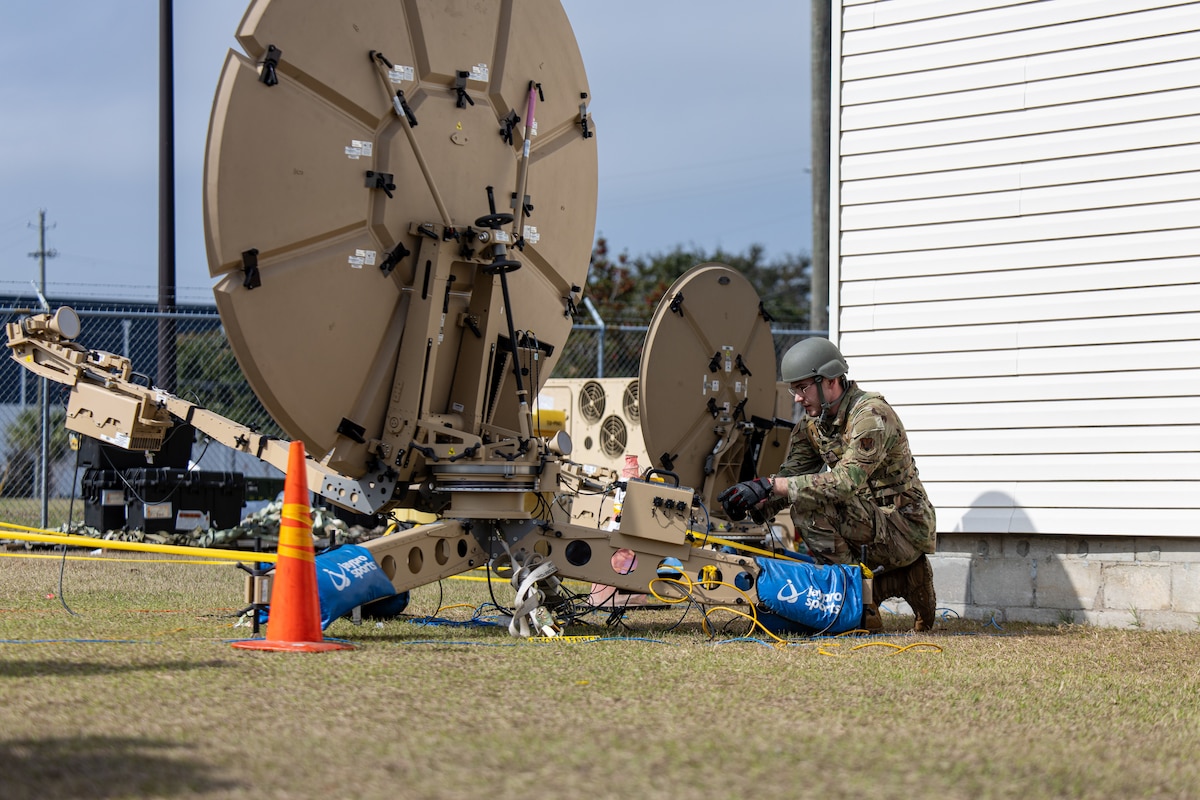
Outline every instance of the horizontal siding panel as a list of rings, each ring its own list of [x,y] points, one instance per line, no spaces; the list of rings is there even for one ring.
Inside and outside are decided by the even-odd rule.
[[[1129,429],[1121,428],[1080,428],[984,430],[972,431],[966,441],[962,431],[922,431],[919,436],[913,433],[914,448],[919,445],[921,457],[964,454],[964,443],[969,442],[969,455],[980,457],[1017,455],[1092,454],[1112,464],[1121,461],[1130,453],[1200,453],[1200,426],[1162,426]]]
[[[951,171],[842,180],[839,187],[843,216],[848,209],[858,205],[929,198],[958,198],[980,193],[997,193],[1022,189],[1022,171],[1029,166],[1016,163]]]
[[[1169,119],[1159,119],[1080,130],[1057,131],[1022,137],[946,144],[941,146],[905,148],[898,142],[893,142],[894,148],[878,152],[857,153],[841,144],[840,175],[845,181],[928,172],[940,172],[1006,164],[1021,164],[1034,161],[1069,158],[1127,151],[1134,145],[1143,149],[1196,144],[1196,132],[1200,127],[1200,114]]]
[[[942,17],[952,14],[960,14],[1023,4],[1030,0],[921,0],[906,2],[879,3],[874,0],[855,0],[855,4],[843,13],[842,29],[848,31]],[[845,6],[853,5],[846,1]]]
[[[842,307],[840,330],[846,331],[916,327],[927,327],[934,321],[947,325],[988,324],[1022,321],[1074,319],[1123,315],[1135,316],[1186,312],[1200,307],[1200,283],[1186,286],[1130,288],[1110,291],[1069,294],[1053,294],[1024,297],[991,298],[892,305]]]
[[[875,203],[844,207],[841,214],[841,226],[843,231],[926,225],[1066,212],[1146,205],[1157,202],[1178,202],[1200,199],[1200,171],[1193,170],[1171,174],[1043,187],[968,195],[964,197],[950,197]]]
[[[846,257],[868,253],[902,252],[920,249],[968,247],[1025,242],[1044,242],[1057,239],[1083,239],[1088,237],[1176,229],[1190,230],[1200,240],[1200,199],[1117,208],[1091,209],[1050,214],[1042,214],[905,227],[842,232],[841,251]]]
[[[1200,49],[1200,3],[1193,3],[1182,9],[1184,23],[1162,35],[1145,38],[1134,38],[1097,47],[1070,49],[1058,49],[1025,58],[1026,80],[1033,81],[1060,78],[1094,71],[1097,63],[1103,64],[1106,69],[1117,70],[1195,58]]]
[[[978,511],[985,509],[1016,510],[1034,508],[1157,509],[1182,509],[1195,507],[1195,497],[1200,497],[1200,481],[1149,481],[1135,482],[1109,480],[1085,482],[1080,481],[1044,482],[1017,481],[1006,483],[992,483],[944,482],[933,484],[923,481],[931,498],[945,507]]]
[[[1027,535],[1138,536],[1175,537],[1194,537],[1200,534],[1200,520],[1194,510],[1170,509],[1149,510],[1077,509],[1016,509],[1009,515],[998,509],[949,508],[938,508],[938,531],[948,533],[1005,533]]]
[[[1021,189],[1001,192],[992,192],[961,197],[941,197],[919,200],[869,203],[861,205],[845,205],[841,212],[841,231],[855,231],[932,224],[953,221],[961,221],[1015,217],[1021,214]]]
[[[878,136],[898,132],[895,126],[904,126],[903,136],[928,143],[985,139],[987,135],[979,130],[981,126],[995,127],[999,135],[1020,135],[1047,130],[1062,130],[1087,125],[1103,124],[1172,115],[1170,107],[1153,114],[1144,108],[1153,104],[1172,105],[1170,92],[1195,88],[1200,61],[1195,59],[1120,70],[1106,70],[1082,75],[915,98],[844,107],[842,111],[842,130],[875,131]],[[1130,98],[1149,94],[1139,110]],[[856,142],[858,149],[876,149]],[[1080,103],[1090,103],[1086,108],[1079,108]]]
[[[901,408],[917,405],[932,405],[1010,402],[1035,404],[1041,401],[1132,398],[1186,398],[1200,396],[1200,370],[1133,371],[1100,375],[1086,374],[1060,374],[1023,376],[968,377],[938,380],[914,378],[909,380],[886,381],[856,370],[854,375],[867,388],[881,393],[893,404]]]
[[[1070,347],[1028,348],[1017,351],[1016,375],[1034,375],[1072,372],[1104,373],[1143,370],[1200,370],[1200,340],[1194,339],[1175,342],[1160,342],[1149,348],[1141,342]],[[1196,295],[1200,298],[1200,286]]]
[[[1065,134],[1084,135],[1108,127],[1158,121],[1180,117],[1200,115],[1200,91],[1193,82],[1188,88],[1131,97],[1120,97],[1098,100],[1078,105],[1060,105],[1043,108],[1015,110],[907,124],[883,124],[860,130],[842,130],[841,151],[844,156],[882,151],[927,148],[983,142],[997,144],[1006,139],[1017,139],[1022,146],[1037,148],[1038,137],[1049,136],[1060,137]]]
[[[1040,215],[1023,215],[1019,217],[843,232],[841,240],[841,251],[847,257],[870,254],[899,253],[940,249],[957,249],[1027,243],[1043,244],[1056,240],[1079,242],[1093,238],[1179,229],[1200,240],[1200,199],[1116,209],[1103,209]]]
[[[1018,84],[916,98],[842,107],[841,128],[848,152],[864,152],[884,149],[879,141],[900,126],[915,126],[898,132],[905,142],[924,142],[929,136],[919,125],[931,127],[936,123],[945,129],[948,120],[957,121],[956,128],[968,128],[963,118],[996,120],[1000,114],[1022,112],[1026,106],[1026,85]],[[927,143],[974,140],[985,138],[978,134],[962,137],[955,136],[952,131],[941,131]]]
[[[1190,258],[1114,264],[1051,267],[1005,272],[849,281],[842,283],[840,298],[843,307],[863,305],[903,303],[1018,296],[1118,289],[1134,285],[1143,287],[1183,285],[1200,280],[1200,256]]]
[[[875,34],[869,42],[867,32],[849,31],[841,36],[841,77],[850,80],[928,70],[1043,54],[1161,36],[1200,29],[1196,3],[1154,10],[1085,20],[1071,24],[909,47],[899,53],[893,48],[867,52],[865,46],[887,45],[886,37]],[[1055,3],[1038,3],[1030,5],[1049,7]]]
[[[1200,171],[1182,171],[1186,165],[1177,163],[1178,173],[1098,182],[1074,183],[1068,186],[1056,186],[1022,189],[1020,193],[1020,206],[1022,215],[1055,214],[1077,209],[1128,208],[1133,206],[1183,202],[1200,198]]]
[[[1193,398],[1171,397],[1167,398],[1119,398],[1013,403],[976,402],[964,404],[905,406],[901,415],[905,426],[910,432],[933,431],[968,431],[1024,427],[1030,429],[1075,426],[1083,427],[1181,425],[1200,425],[1200,404]],[[869,389],[874,385],[867,381],[864,386]]]
[[[1195,230],[1171,230],[1100,236],[1079,240],[1061,240],[913,251],[905,253],[876,253],[843,257],[839,266],[843,280],[857,280],[960,273],[968,268],[977,272],[1025,269],[1058,265],[1095,264],[1190,257],[1200,253],[1200,239]]]
[[[965,201],[975,195],[1048,187],[1064,187],[1079,184],[1142,178],[1200,170],[1200,144],[1192,143],[1154,149],[1111,152],[1095,155],[922,174],[843,181],[839,187],[843,207],[925,199],[948,199],[952,202]],[[843,208],[843,218],[849,209]]]
[[[936,70],[844,81],[841,87],[842,110],[860,104],[934,96],[985,88],[1016,85],[1031,81],[1062,78],[1095,72],[1100,62],[1106,70],[1117,70],[1195,58],[1200,51],[1200,30],[1062,52],[1055,52],[998,61],[952,66]]]
[[[1069,346],[1084,344],[1177,341],[1195,338],[1200,330],[1200,311],[1148,317],[1126,317],[999,324],[983,326],[974,325],[904,329],[885,331],[862,331],[842,332],[838,343],[853,365],[862,357],[877,355],[893,357],[909,354],[931,354],[1031,347]]]
[[[846,30],[843,37],[843,52],[848,55],[893,50],[907,50],[935,44],[985,38],[990,42],[1004,34],[1025,33],[1047,26],[1070,27],[1072,23],[1095,23],[1098,18],[1110,16],[1121,19],[1142,11],[1160,9],[1164,0],[1056,0],[1048,3],[1023,3],[963,13],[952,13],[963,10],[959,3],[932,4],[918,17],[907,19],[901,9],[906,9],[905,4],[890,10],[894,3],[880,3],[874,19],[875,27]]]
[[[1087,112],[1089,116],[1100,100],[1119,98],[1131,103],[1135,96],[1153,93],[1169,101],[1176,91],[1197,85],[1197,70],[1200,65],[1194,50],[1190,59],[1115,70],[1107,67],[1102,50],[1094,55],[1096,65],[1105,67],[1102,71],[1062,78],[1031,80],[1026,84],[1026,108],[1030,109],[1072,104],[1088,103]]]
[[[1137,475],[1139,480],[1129,482],[1133,487],[1142,481],[1200,481],[1200,461],[1194,453],[1151,453],[1122,455],[1119,462],[1097,458],[1094,454],[1008,455],[977,457],[968,455],[946,456],[925,456],[915,449],[921,480],[928,484],[959,481],[996,483],[1050,481],[1066,479],[1073,481],[1097,481],[1112,480],[1115,475]]]
[[[1185,341],[1156,343],[1152,348],[1141,343],[1113,344],[957,353],[941,353],[934,356],[925,355],[854,357],[855,375],[870,376],[872,381],[913,379],[918,376],[923,379],[1046,375],[1064,373],[1120,373],[1151,370],[1190,369],[1200,370],[1200,339],[1193,338]]]
[[[842,115],[844,119],[845,114],[860,105],[887,102],[898,102],[921,98],[934,98],[977,90],[1021,85],[1028,80],[1027,67],[1029,60],[1026,56],[1014,59],[957,65],[938,69],[848,80],[844,74],[841,86]]]

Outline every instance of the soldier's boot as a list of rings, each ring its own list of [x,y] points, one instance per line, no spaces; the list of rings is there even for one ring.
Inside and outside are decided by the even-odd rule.
[[[901,591],[903,583],[901,574],[905,568],[898,568],[882,571],[876,571],[872,580],[873,602],[877,605],[885,603],[888,599],[901,596]]]
[[[896,577],[902,580],[903,585],[899,588],[898,595],[904,599],[912,609],[915,616],[914,631],[927,631],[933,629],[936,616],[936,597],[932,567],[926,555],[922,554],[917,560],[907,567],[899,571]]]

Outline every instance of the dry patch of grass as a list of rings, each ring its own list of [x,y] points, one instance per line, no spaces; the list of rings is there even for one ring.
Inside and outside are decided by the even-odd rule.
[[[919,638],[902,632],[906,620],[894,619],[885,637],[794,640],[784,647],[702,631],[697,611],[637,611],[621,627],[576,627],[568,633],[603,637],[588,642],[538,643],[512,640],[503,628],[418,624],[442,606],[442,617],[465,620],[490,597],[485,582],[456,580],[416,591],[407,619],[382,624],[335,622],[326,635],[352,641],[358,649],[317,655],[246,652],[227,645],[248,632],[232,627],[242,600],[243,574],[231,565],[209,566],[125,557],[66,562],[63,586],[71,614],[60,603],[58,559],[0,558],[0,796],[7,798],[127,797],[458,798],[576,795],[592,798],[765,797],[1200,797],[1200,634],[1041,627],[996,628],[958,620]],[[503,583],[495,584],[499,602],[512,598]]]

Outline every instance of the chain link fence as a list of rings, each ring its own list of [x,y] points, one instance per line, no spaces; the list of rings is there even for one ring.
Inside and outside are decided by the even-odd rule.
[[[120,307],[82,303],[74,306],[82,322],[81,345],[130,358],[134,370],[156,384],[161,328],[176,341],[174,394],[270,435],[285,436],[263,408],[242,375],[214,307],[195,307],[162,314],[149,305]],[[81,449],[63,427],[68,387],[40,378],[10,358],[0,361],[0,520],[20,525],[60,528],[70,519],[77,521],[83,516]],[[647,325],[628,324],[614,325],[576,324],[552,377],[637,377]],[[199,438],[192,448],[191,461],[195,469],[245,474],[248,478],[279,478],[278,470],[253,458]],[[784,329],[774,331],[777,355],[814,331]],[[6,324],[38,310],[10,297],[3,310]]]
[[[552,376],[556,378],[631,378],[639,375],[642,352],[648,324],[631,324],[601,325],[576,323]],[[777,364],[785,351],[801,339],[813,336],[824,336],[826,332],[783,326],[777,323],[773,333]]]

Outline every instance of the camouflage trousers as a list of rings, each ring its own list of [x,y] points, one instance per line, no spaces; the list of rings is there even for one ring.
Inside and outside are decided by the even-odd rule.
[[[936,542],[934,509],[926,503],[907,503],[901,506],[880,507],[870,498],[857,497],[846,504],[831,502],[814,507],[791,507],[791,517],[795,528],[817,563],[857,563],[862,561],[870,568],[896,568],[911,565],[923,553],[934,553]]]

